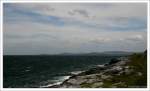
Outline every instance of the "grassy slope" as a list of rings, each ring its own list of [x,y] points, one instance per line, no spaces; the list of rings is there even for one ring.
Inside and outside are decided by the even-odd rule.
[[[130,68],[134,70],[134,71],[129,74],[122,74],[118,76],[114,76],[111,80],[105,80],[104,83],[103,87],[113,87],[111,86],[115,83],[121,82],[123,84],[114,85],[121,88],[122,87],[132,87],[130,88],[135,87],[146,87],[147,83],[147,56],[146,52],[142,53],[134,54],[128,57],[130,58],[128,59],[132,60],[128,63],[126,64],[129,65]],[[137,75],[137,73],[142,73],[142,76]]]
[[[103,84],[102,86],[100,85],[98,86],[97,84],[97,88],[101,87],[104,88],[111,88],[115,87],[120,88],[129,88],[142,87],[146,87],[147,85],[147,53],[146,51],[143,53],[137,53],[130,56],[129,55],[129,59],[132,60],[125,65],[130,67],[128,68],[132,70],[133,71],[129,74],[124,74],[116,75],[112,75],[114,76],[110,79],[103,80]],[[94,83],[85,83],[81,84],[81,87],[86,88],[92,88]],[[138,73],[142,73],[142,75],[138,75]],[[110,73],[109,75],[111,75]]]

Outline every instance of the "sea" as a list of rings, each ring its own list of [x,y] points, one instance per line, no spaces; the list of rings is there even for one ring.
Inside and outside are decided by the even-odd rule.
[[[83,55],[85,56],[65,55],[7,55],[3,56],[3,87],[6,88],[43,88],[51,86],[55,84],[59,84],[70,77],[72,72],[77,72],[84,71],[96,66],[97,65],[102,65],[108,63],[111,59],[121,57],[119,56],[115,56],[111,55],[107,56],[108,55],[102,56],[89,56]]]

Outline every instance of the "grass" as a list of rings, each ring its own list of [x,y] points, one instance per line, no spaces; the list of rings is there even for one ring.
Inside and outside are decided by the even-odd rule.
[[[82,83],[80,84],[81,88],[91,88],[93,83]]]
[[[142,53],[134,54],[129,58],[133,61],[129,62],[130,67],[131,66],[133,66],[135,71],[137,72],[141,72],[143,75],[138,78],[135,82],[135,85],[146,86],[147,84],[147,56],[146,52]]]
[[[130,69],[133,70],[129,73],[128,74],[124,73],[120,74],[121,75],[116,75],[109,73],[106,75],[110,75],[113,77],[108,79],[103,79],[103,82],[102,80],[103,84],[102,85],[98,85],[97,83],[97,87],[108,88],[132,88],[139,87],[137,88],[141,87],[142,88],[147,86],[147,53],[146,51],[143,53],[136,53],[130,56],[129,55],[129,59],[130,61],[125,65],[128,66],[129,66],[129,71]],[[92,88],[94,85],[94,83],[84,83],[80,84],[81,88]],[[101,79],[101,76],[99,75],[96,77],[99,79]],[[138,75],[139,72],[142,75]]]
[[[133,68],[131,69],[135,70],[129,74],[123,74],[114,76],[113,78],[108,80],[109,79],[104,80],[103,82],[104,82],[103,86],[104,88],[113,87],[114,84],[120,82],[125,84],[116,84],[116,87],[120,88],[131,87],[131,88],[134,87],[146,87],[147,85],[147,56],[146,52],[143,53],[137,53],[130,56],[129,55],[129,59],[132,60],[126,64],[131,67]],[[138,72],[142,73],[142,76],[137,75],[137,71]]]

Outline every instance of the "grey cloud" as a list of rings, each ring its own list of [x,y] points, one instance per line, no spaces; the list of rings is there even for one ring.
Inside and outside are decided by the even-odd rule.
[[[129,37],[124,40],[134,41],[132,42],[137,41],[142,41],[143,40],[143,36],[141,35],[136,35]]]
[[[112,39],[106,38],[95,38],[97,39],[93,39],[89,42],[96,44],[106,43],[110,41]]]
[[[145,23],[147,19],[147,17],[137,17],[131,16],[133,17],[129,16],[131,17],[126,16],[122,16],[118,17],[110,17],[106,19],[115,23],[118,23],[116,22],[120,23],[124,22],[122,23],[134,22],[138,24],[139,21],[140,23],[142,23],[140,22]]]
[[[115,17],[110,17],[109,20],[117,22],[126,21],[127,21],[132,18],[130,17],[131,18],[122,16],[121,17],[117,17],[113,18]]]
[[[14,34],[4,34],[4,40],[5,38],[8,39],[14,40],[13,39],[15,40],[26,39],[41,39],[39,38],[44,39],[58,39],[58,36],[55,36],[51,34],[39,33],[35,33],[37,34],[25,34],[27,35],[20,34],[22,35]]]
[[[111,4],[94,3],[88,4],[62,4],[64,5],[51,3],[52,4],[24,4],[24,6],[21,4],[15,4],[13,8],[19,8],[22,12],[22,15],[17,16],[10,11],[6,12],[4,8],[4,10],[7,14],[4,15],[4,54],[50,54],[68,52],[90,52],[113,51],[113,50],[118,51],[122,50],[129,51],[142,51],[146,48],[147,42],[146,38],[147,32],[147,28],[144,26],[148,23],[145,23],[146,15],[146,8],[141,8],[137,5],[134,7],[127,7],[130,6],[135,6],[135,4],[122,4],[118,3],[117,5],[113,3]],[[58,27],[53,25],[48,22],[45,23],[41,22],[41,18],[44,21],[51,20],[55,23],[58,23]],[[60,22],[57,18],[61,18],[65,23],[63,26],[59,26]],[[36,17],[32,12],[33,10],[40,15],[43,17]],[[34,18],[40,21],[35,22],[30,19]],[[9,19],[7,23],[5,18]],[[7,9],[11,10],[11,6]],[[23,12],[25,10],[30,12]],[[55,17],[49,17],[53,15]],[[44,16],[47,17],[43,19]],[[28,17],[33,16],[30,18]]]
[[[55,11],[55,8],[51,7],[46,7],[45,9],[49,11]]]
[[[71,11],[68,11],[68,14],[72,16],[76,14],[75,13]]]
[[[74,15],[79,14],[84,17],[89,17],[89,13],[85,10],[77,9],[72,10],[74,11],[69,11],[68,14],[70,15]]]
[[[24,38],[24,36],[18,35],[13,35],[5,34],[4,36],[4,40],[5,38],[9,39],[13,39],[14,38],[15,39],[20,38]]]
[[[28,7],[29,9],[32,8],[38,11],[52,11],[50,12],[57,10],[55,8],[49,5],[39,4],[29,4],[32,6]],[[17,6],[17,5],[16,4],[16,6]]]

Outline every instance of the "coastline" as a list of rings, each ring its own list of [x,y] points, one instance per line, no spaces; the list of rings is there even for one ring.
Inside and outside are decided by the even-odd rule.
[[[103,65],[97,65],[97,66],[86,70],[80,73],[76,74],[73,75],[61,83],[56,85],[50,86],[47,88],[146,88],[147,86],[147,51],[142,52],[144,53],[135,53],[131,55],[117,58],[111,59],[110,62],[107,63]]]
[[[124,71],[122,70],[126,70],[126,74],[127,73],[129,72],[129,68],[130,67],[126,66],[126,63],[130,61],[128,58],[129,57],[119,57],[121,58],[117,58],[113,59],[109,62],[105,64],[101,65],[97,65],[97,66],[84,71],[76,72],[73,73],[72,76],[69,77],[69,78],[58,84],[53,84],[55,85],[48,86],[48,88],[83,88],[81,87],[85,88],[81,85],[84,83],[86,83],[91,84],[89,83],[98,83],[102,85],[102,80],[109,79],[112,77],[110,76],[105,75],[110,73],[113,74],[118,74],[118,73],[120,74]],[[97,77],[101,77],[101,79],[97,79]],[[96,88],[96,86],[96,84],[95,85],[95,86],[92,87]]]

